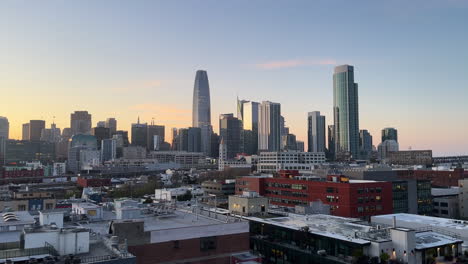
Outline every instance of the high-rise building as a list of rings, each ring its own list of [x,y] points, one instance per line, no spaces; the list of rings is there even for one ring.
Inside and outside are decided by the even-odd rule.
[[[189,127],[187,133],[187,150],[185,151],[192,152],[202,152],[202,139],[201,141],[202,135],[202,130],[201,128],[193,127]]]
[[[192,126],[197,127],[201,129],[201,144],[202,152],[206,155],[210,155],[211,149],[211,136],[212,132],[211,119],[210,92],[207,72],[199,69],[196,73],[196,76],[194,85],[192,119]]]
[[[282,139],[283,141],[283,147],[285,151],[297,151],[297,144],[296,135],[288,133],[287,135],[283,135]]]
[[[357,159],[359,155],[359,121],[358,98],[358,84],[354,82],[354,67],[349,65],[343,65],[335,67],[333,78],[334,90],[334,112],[335,146],[335,154],[341,156],[346,155]]]
[[[117,120],[114,118],[107,118],[105,122],[105,127],[108,128],[109,128],[111,136],[112,135],[114,135],[116,133],[117,129]]]
[[[121,135],[122,139],[122,145],[123,143],[122,147],[126,147],[129,146],[130,141],[129,143],[128,131],[121,130],[117,130],[114,135]]]
[[[61,133],[60,128],[57,128],[55,123],[52,123],[50,128],[49,129],[45,128],[43,130],[42,129],[40,141],[45,141],[53,143],[59,142],[61,139]]]
[[[178,129],[176,128],[172,128],[171,131],[172,138],[171,141],[172,139],[171,148],[172,150],[176,150],[175,144],[176,146],[176,141],[178,133]]]
[[[5,117],[0,116],[0,137],[2,137],[6,140],[10,139],[9,138],[9,122],[7,118]]]
[[[325,116],[320,115],[320,111],[308,112],[308,152],[325,152],[326,148],[325,129]]]
[[[30,124],[28,123],[26,123],[22,125],[22,140],[30,140]]]
[[[243,129],[244,152],[250,155],[257,154],[258,148],[258,135],[259,113],[259,102],[252,102],[248,101],[243,103],[242,113]]]
[[[72,135],[81,134],[91,134],[92,120],[91,114],[90,114],[86,111],[75,111],[75,112],[71,114],[70,125]]]
[[[106,122],[104,121],[98,121],[96,125],[96,127],[101,127],[105,128],[106,126]]]
[[[7,139],[5,137],[1,136],[0,137],[0,168],[5,165],[5,161],[6,147],[6,143]]]
[[[244,107],[244,103],[245,104],[250,102],[247,100],[239,100],[239,98],[237,98],[237,116],[236,116],[239,120],[243,121],[244,109],[243,111]]]
[[[373,139],[368,130],[360,130],[360,155],[362,159],[369,159],[373,150],[373,145],[372,141]]]
[[[41,139],[41,135],[42,131],[45,127],[45,121],[43,120],[30,120],[29,127],[29,136],[31,141],[40,141]]]
[[[109,128],[104,127],[100,126],[102,127],[96,127],[92,128],[91,134],[96,137],[98,149],[100,149],[101,145],[101,143],[104,139],[108,139],[111,138],[110,132]]]
[[[227,159],[235,158],[237,154],[242,152],[242,143],[241,139],[242,129],[242,121],[237,118],[235,118],[233,114],[221,114],[219,121],[219,135],[221,140],[226,144],[227,152]]]
[[[330,160],[334,160],[335,158],[335,132],[334,125],[329,125],[328,128],[328,140],[327,159]]]
[[[393,140],[397,142],[398,142],[398,134],[397,129],[393,128],[383,128],[381,132],[381,142],[383,142],[387,140]]]
[[[148,127],[147,123],[140,123],[139,117],[137,123],[132,124],[131,131],[131,144],[134,146],[138,146],[145,147],[146,149],[147,145],[148,137],[147,138]]]
[[[296,142],[297,146],[296,148],[298,152],[304,152],[305,146],[304,141],[301,141],[297,140]]]
[[[116,159],[117,149],[117,139],[103,139],[101,142],[101,159],[103,162],[112,160]]]
[[[218,158],[219,156],[219,150],[220,138],[218,134],[216,133],[212,133],[211,138],[211,156],[214,158]]]
[[[71,128],[64,128],[62,131],[62,138],[66,139],[68,139],[66,140],[71,139],[72,135],[73,137],[71,130]]]
[[[378,147],[378,158],[383,161],[386,160],[390,152],[398,152],[399,150],[399,145],[397,141],[393,140],[385,140],[385,141],[379,144]]]
[[[267,151],[279,151],[281,147],[281,106],[279,103],[275,103],[267,101],[263,101],[260,105],[259,110],[259,117],[258,140],[258,150]]]
[[[164,141],[165,143],[165,126],[159,125],[155,125],[153,121],[152,124],[148,125],[147,140],[147,149],[150,150],[154,150],[155,142],[154,143],[155,136],[158,136],[158,142],[156,142],[156,145],[161,146]]]

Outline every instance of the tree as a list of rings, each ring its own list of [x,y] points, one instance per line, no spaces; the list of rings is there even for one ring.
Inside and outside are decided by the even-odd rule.
[[[389,254],[388,254],[384,252],[383,252],[380,254],[380,258],[382,262],[386,263],[390,258]]]

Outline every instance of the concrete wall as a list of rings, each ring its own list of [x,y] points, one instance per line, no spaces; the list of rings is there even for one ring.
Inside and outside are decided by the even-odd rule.
[[[229,211],[232,213],[244,215],[252,215],[266,213],[268,206],[268,198],[264,197],[255,197],[251,198],[235,196],[229,196]],[[262,207],[263,206],[264,210],[262,213]]]
[[[39,220],[41,225],[51,225],[49,224],[55,223],[59,229],[63,227],[63,212],[40,212],[39,216]]]
[[[68,231],[52,230],[54,231],[40,232],[33,232],[25,234],[25,249],[30,248],[37,248],[44,247],[46,242],[50,244],[57,250],[60,255],[73,254],[85,253],[89,252],[89,231]]]

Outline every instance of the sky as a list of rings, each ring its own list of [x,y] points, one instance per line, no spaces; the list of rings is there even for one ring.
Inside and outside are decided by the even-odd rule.
[[[213,126],[217,133],[219,114],[236,112],[236,98],[258,101],[268,100],[281,103],[282,113],[291,132],[306,142],[307,128],[307,112],[320,111],[325,115],[327,125],[333,123],[333,67],[342,64],[355,65],[355,80],[359,85],[360,128],[369,130],[374,138],[374,145],[380,144],[380,130],[385,127],[398,128],[400,149],[432,149],[435,155],[468,155],[468,0],[423,0],[363,1],[335,0],[313,1],[306,0],[282,1],[250,0],[228,1],[209,0],[131,1],[90,0],[74,1],[56,0],[36,1],[0,1],[0,115],[9,118],[11,138],[21,138],[21,125],[32,119],[45,119],[48,127],[54,119],[59,128],[70,127],[70,114],[76,110],[87,110],[92,114],[93,124],[110,117],[117,117],[119,129],[130,130],[130,124],[139,118],[143,121],[166,125],[166,135],[171,127],[190,127],[194,77],[197,69],[207,70],[210,82]]]

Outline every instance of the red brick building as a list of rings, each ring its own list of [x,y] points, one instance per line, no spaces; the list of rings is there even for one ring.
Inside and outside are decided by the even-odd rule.
[[[459,169],[438,171],[430,170],[398,170],[397,172],[398,178],[403,179],[426,180],[430,180],[432,186],[437,187],[445,187],[458,186],[458,180],[466,178],[468,176],[464,173],[464,169]]]
[[[240,194],[244,191],[254,191],[262,195],[270,198],[270,203],[276,205],[293,207],[296,205],[307,205],[311,202],[319,200],[323,203],[331,206],[331,215],[346,217],[367,218],[374,215],[389,214],[393,212],[392,183],[360,180],[350,180],[344,176],[330,175],[326,181],[321,181],[316,178],[298,176],[294,173],[287,172],[277,177],[272,177],[250,176],[241,177],[236,180],[236,193]]]
[[[10,169],[5,169],[5,168],[1,170],[0,171],[1,178],[7,179],[14,178],[38,177],[43,177],[44,175],[44,170],[42,169],[30,169],[26,168]]]
[[[94,178],[78,177],[77,182],[78,185],[82,187],[95,187],[110,186],[111,184],[111,179],[99,178]]]

